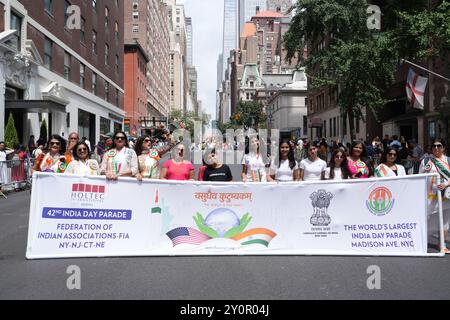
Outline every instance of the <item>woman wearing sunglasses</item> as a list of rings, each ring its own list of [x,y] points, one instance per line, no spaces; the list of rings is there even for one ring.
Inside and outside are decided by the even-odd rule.
[[[119,176],[123,176],[134,177],[139,173],[137,156],[134,150],[129,148],[128,140],[126,135],[124,131],[119,131],[114,134],[113,139],[113,143],[112,147],[109,151],[105,153],[101,166],[101,174],[106,175],[106,179],[111,180],[117,180]]]
[[[349,179],[350,175],[347,164],[347,157],[346,152],[340,149],[336,149],[332,154],[328,167],[322,173],[321,180],[338,180]]]
[[[380,159],[380,163],[375,170],[375,177],[387,177],[406,176],[406,171],[404,167],[399,163],[397,148],[395,147],[388,147],[383,153]]]
[[[74,145],[73,149],[73,159],[68,166],[65,172],[69,174],[88,175],[100,175],[100,169],[97,160],[90,159],[90,151],[88,145],[84,142],[79,142]]]
[[[437,195],[440,191],[443,195],[442,200],[442,204],[444,224],[444,235],[445,241],[448,241],[448,234],[450,222],[450,159],[445,154],[446,151],[444,141],[440,139],[435,139],[432,144],[432,154],[428,157],[424,158],[421,163],[419,169],[419,173],[431,173],[438,174],[440,178],[432,178],[431,183],[428,189],[428,204],[429,208],[428,212],[432,212],[432,216],[429,217],[428,226],[428,232],[437,232],[439,229],[437,215],[439,209]],[[450,250],[445,246],[442,249],[446,254],[450,254]]]
[[[49,139],[46,147],[47,153],[41,153],[38,157],[33,167],[33,171],[48,172],[60,173],[64,173],[67,166],[67,160],[64,154],[66,150],[66,142],[61,136],[54,134]]]
[[[135,148],[135,151],[138,157],[138,161],[139,173],[136,177],[140,180],[143,178],[154,179],[160,179],[160,171],[159,162],[160,158],[172,148],[175,144],[173,140],[167,145],[161,148],[157,148],[155,139],[153,139],[147,135],[144,135],[137,140]]]

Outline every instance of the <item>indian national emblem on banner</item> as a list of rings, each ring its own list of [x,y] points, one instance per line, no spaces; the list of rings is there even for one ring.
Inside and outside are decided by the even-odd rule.
[[[366,202],[369,211],[378,216],[383,216],[387,214],[392,210],[395,200],[394,200],[391,192],[388,188],[384,187],[378,187],[370,193],[369,198]]]
[[[334,197],[333,194],[323,189],[321,189],[309,195],[312,202],[313,209],[313,214],[310,219],[310,223],[314,226],[328,226],[331,222],[331,218],[328,213],[328,208],[330,205],[331,199]]]

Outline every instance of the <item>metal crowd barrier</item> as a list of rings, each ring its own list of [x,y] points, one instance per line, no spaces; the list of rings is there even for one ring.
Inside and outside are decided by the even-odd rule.
[[[8,191],[16,189],[20,189],[24,188],[31,187],[32,175],[33,159],[26,159],[24,160],[14,160],[0,161],[0,196],[7,198],[3,191]]]

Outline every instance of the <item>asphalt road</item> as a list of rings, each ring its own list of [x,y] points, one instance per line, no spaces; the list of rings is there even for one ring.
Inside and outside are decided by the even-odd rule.
[[[450,299],[450,257],[440,258],[346,257],[322,256],[252,256],[208,257],[150,257],[25,260],[27,236],[30,193],[26,192],[10,193],[7,200],[0,197],[0,299],[155,299],[224,300],[326,299]],[[69,290],[66,284],[68,277],[67,268],[72,265],[79,266],[81,273],[81,290]],[[380,289],[369,290],[367,286],[368,266],[377,265],[381,272]]]

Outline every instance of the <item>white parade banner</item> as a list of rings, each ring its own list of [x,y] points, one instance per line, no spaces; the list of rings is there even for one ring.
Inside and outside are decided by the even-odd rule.
[[[270,183],[213,183],[209,182],[148,180],[140,182],[133,178],[121,178],[113,183],[100,176],[82,176],[45,173],[36,173],[33,178],[27,250],[25,255],[28,259],[51,258],[125,256],[226,255],[403,255],[408,256],[427,255],[427,182],[432,175],[417,175],[398,178],[385,178],[344,181],[326,181],[278,184]]]

